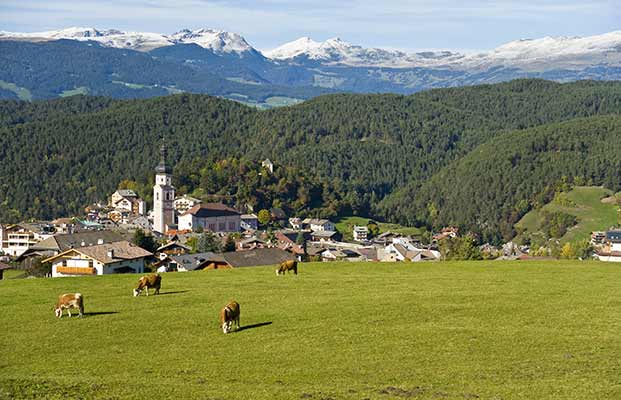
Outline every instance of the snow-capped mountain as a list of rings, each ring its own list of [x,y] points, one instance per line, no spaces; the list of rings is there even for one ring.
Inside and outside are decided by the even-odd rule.
[[[322,42],[318,42],[306,36],[263,53],[266,57],[276,61],[299,65],[309,61],[323,65],[340,65],[358,67],[404,68],[438,68],[456,70],[484,70],[495,67],[505,67],[518,68],[524,71],[544,71],[554,69],[581,69],[589,65],[621,66],[621,31],[587,37],[550,37],[512,41],[490,51],[469,55],[447,51],[435,52],[407,53],[403,51],[364,47],[348,43],[336,37]],[[100,30],[94,28],[75,27],[54,31],[28,33],[0,32],[0,39],[14,39],[32,41],[67,39],[98,42],[107,47],[124,48],[142,51],[150,51],[157,48],[179,44],[196,44],[217,54],[227,55],[231,54],[258,53],[242,36],[236,33],[205,28],[196,30],[184,29],[170,35],[145,32],[124,32],[116,29]]]
[[[186,28],[167,37],[177,43],[193,43],[205,48],[210,49],[217,53],[240,53],[254,50],[241,35],[229,32],[203,28],[201,29],[192,31]]]
[[[21,33],[0,31],[0,39],[15,39],[37,41],[65,39],[70,39],[84,41],[96,41],[107,47],[124,48],[141,51],[149,51],[156,48],[178,44],[186,44],[193,43],[217,53],[241,53],[254,50],[243,37],[235,33],[204,28],[196,30],[183,29],[171,35],[145,32],[125,32],[113,29],[107,30],[99,30],[92,28],[73,27],[65,29],[52,31],[28,33]]]
[[[509,42],[489,52],[475,55],[471,55],[463,59],[463,65],[470,68],[477,67],[482,68],[499,65],[519,67],[524,70],[544,70],[550,68],[565,68],[569,69],[582,68],[587,65],[604,64],[611,66],[621,66],[621,30],[604,34],[587,37],[548,37],[537,39],[525,39]]]
[[[339,38],[334,38],[321,42],[317,42],[308,37],[304,37],[285,44],[273,50],[264,52],[265,57],[277,60],[307,59],[327,64],[338,64],[354,66],[374,66],[401,68],[420,66],[432,66],[444,62],[451,58],[462,57],[458,54],[449,52],[434,52],[414,54],[408,54],[402,51],[373,48],[366,48],[348,43]]]
[[[605,34],[588,37],[548,37],[540,39],[519,40],[507,43],[491,51],[470,55],[445,51],[439,52],[406,53],[401,51],[372,48],[365,48],[347,43],[337,38],[318,43],[307,36],[263,53],[268,57],[277,60],[311,60],[326,64],[336,64],[354,66],[408,68],[445,68],[461,70],[490,68],[498,66],[517,67],[529,71],[538,71],[556,68],[579,68],[589,64],[621,65],[621,30]]]

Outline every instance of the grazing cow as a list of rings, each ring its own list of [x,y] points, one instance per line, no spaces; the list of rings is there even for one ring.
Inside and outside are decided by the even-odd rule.
[[[240,327],[240,308],[239,304],[235,301],[231,301],[221,310],[220,315],[220,322],[222,329],[225,334],[230,332],[232,327],[233,322],[236,322],[237,329],[241,328]]]
[[[59,297],[54,309],[56,317],[62,318],[63,310],[67,309],[68,316],[71,317],[70,308],[77,308],[79,311],[79,317],[82,317],[84,312],[83,297],[80,293],[67,293],[69,294],[64,294]]]
[[[154,294],[159,294],[161,283],[161,276],[158,274],[153,274],[148,276],[144,276],[140,278],[138,285],[133,291],[134,297],[138,296],[144,290],[146,291],[146,295],[148,296],[150,287],[155,289]]]
[[[279,275],[283,275],[288,271],[293,271],[297,276],[297,261],[295,260],[288,260],[279,264],[279,268],[276,270],[276,274]]]

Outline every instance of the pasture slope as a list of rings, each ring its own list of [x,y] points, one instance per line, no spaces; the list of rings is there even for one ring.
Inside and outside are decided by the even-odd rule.
[[[134,275],[36,280],[10,280],[0,281],[0,398],[71,399],[366,399],[621,399],[621,325],[621,266],[596,262],[493,262],[398,264],[303,264],[299,276],[276,277],[272,267],[171,274],[163,276],[162,295],[134,298],[130,292],[138,277]],[[51,309],[58,293],[80,291],[85,297],[86,317],[56,320]],[[218,310],[232,298],[241,303],[241,331],[224,336],[218,326]]]
[[[561,239],[561,243],[590,239],[592,231],[604,231],[619,222],[619,206],[615,203],[616,195],[611,191],[603,187],[589,186],[576,186],[570,191],[564,194],[567,204],[560,204],[556,199],[544,206],[540,209],[548,212],[561,212],[575,216],[578,221],[577,225],[569,229]],[[537,234],[542,235],[541,231],[542,219],[540,210],[535,209],[526,214],[515,226],[525,234]],[[605,198],[609,201],[601,201]]]

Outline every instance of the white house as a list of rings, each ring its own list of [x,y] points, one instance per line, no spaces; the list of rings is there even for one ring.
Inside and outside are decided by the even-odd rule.
[[[43,240],[53,236],[54,232],[53,228],[48,228],[48,227],[35,224],[14,224],[16,225],[0,226],[0,250],[6,255],[15,257],[19,257],[31,247]]]
[[[191,230],[195,231],[200,228],[214,232],[239,232],[241,225],[241,213],[221,203],[207,203],[197,205],[191,208],[183,214],[179,215],[178,220],[178,229],[182,231],[187,230]]]
[[[240,221],[240,225],[242,230],[257,230],[258,228],[258,219],[257,215],[253,214],[245,214],[241,215]]]
[[[336,229],[334,223],[326,219],[311,219],[307,222],[310,226],[311,231],[315,232],[318,231],[336,231]]]
[[[366,241],[368,238],[369,229],[365,226],[359,226],[355,225],[353,231],[353,239],[356,241]]]
[[[297,230],[303,229],[302,228],[302,220],[298,217],[293,217],[288,219],[290,225],[292,229]]]
[[[621,230],[610,230],[605,233],[605,237],[603,240],[603,244],[596,252],[597,257],[600,261],[613,262],[621,262]]]
[[[125,189],[119,189],[112,194],[108,205],[116,210],[123,211],[139,215],[146,215],[146,202],[140,198],[138,196],[133,190]]]
[[[173,201],[175,210],[179,213],[183,213],[194,206],[202,203],[201,199],[197,199],[187,195],[180,196],[182,197],[178,197]]]
[[[57,277],[91,275],[100,275],[118,273],[144,273],[144,268],[145,258],[153,254],[126,241],[120,241],[118,242],[108,243],[99,245],[70,249],[43,261],[52,263],[52,277]]]

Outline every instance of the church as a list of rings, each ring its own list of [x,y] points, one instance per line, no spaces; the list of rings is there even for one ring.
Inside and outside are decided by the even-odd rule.
[[[172,170],[166,163],[167,150],[163,144],[160,149],[160,161],[155,170],[155,184],[153,188],[153,231],[163,235],[175,226],[180,231],[195,231],[199,229],[215,232],[239,232],[241,228],[241,213],[221,203],[212,203],[198,204],[178,215],[174,205],[175,197],[175,189],[172,183]]]

